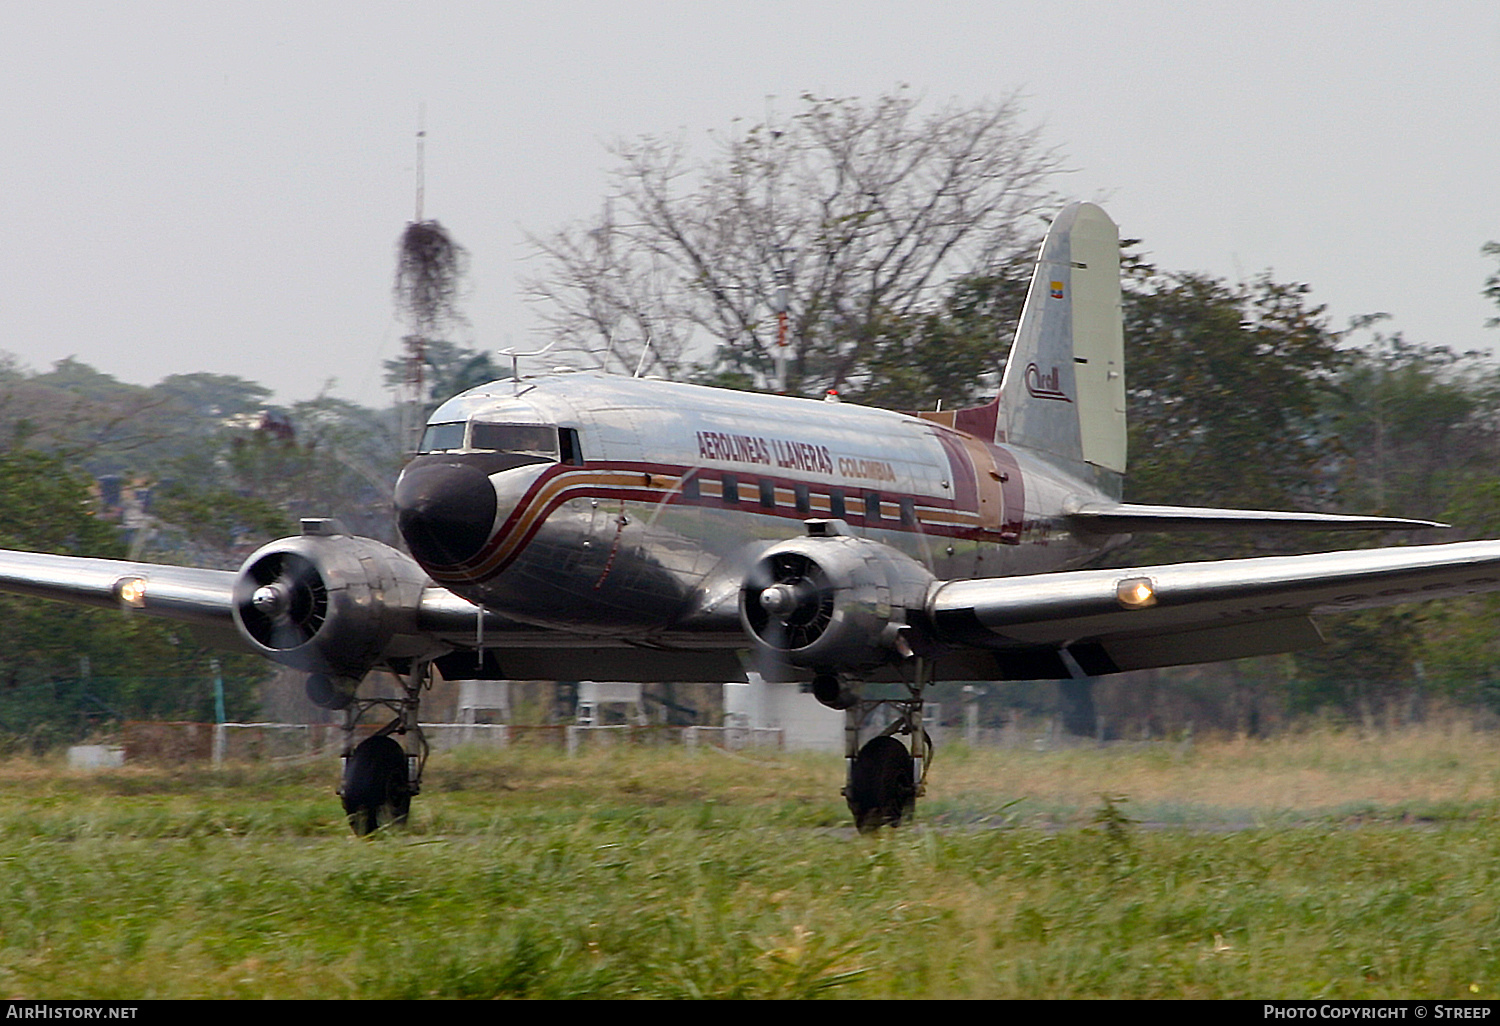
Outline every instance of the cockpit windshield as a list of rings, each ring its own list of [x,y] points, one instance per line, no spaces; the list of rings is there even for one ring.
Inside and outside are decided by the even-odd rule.
[[[478,451],[513,453],[538,456],[558,460],[558,429],[548,426],[487,423],[476,421],[471,426],[469,449]]]
[[[557,428],[549,425],[492,423],[476,420],[471,422],[447,422],[428,425],[419,448],[420,453],[451,452],[475,452],[515,454],[568,463],[577,463],[580,459],[576,430]]]
[[[455,451],[463,450],[466,424],[462,422],[428,424],[419,448],[420,453]]]

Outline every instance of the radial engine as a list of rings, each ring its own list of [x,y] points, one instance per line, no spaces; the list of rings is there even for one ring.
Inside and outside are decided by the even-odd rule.
[[[849,535],[841,520],[812,520],[807,536],[778,543],[766,551],[747,574],[740,595],[741,623],[753,642],[763,676],[770,680],[805,680],[810,669],[816,685],[831,675],[861,673],[923,653],[930,645],[922,614],[933,577],[920,563],[885,544]]]
[[[273,541],[249,556],[234,587],[234,618],[241,632],[255,650],[272,661],[309,672],[308,693],[318,704],[335,709],[347,706],[365,673],[382,661],[425,655],[432,644],[417,632],[416,617],[427,576],[411,558],[376,540],[346,534],[336,520],[304,520],[302,536]]]

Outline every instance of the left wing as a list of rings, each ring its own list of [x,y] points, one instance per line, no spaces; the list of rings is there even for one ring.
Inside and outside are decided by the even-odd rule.
[[[1041,574],[999,579],[952,581],[933,586],[926,610],[941,643],[985,652],[969,664],[978,671],[994,663],[990,679],[1044,679],[1099,675],[1118,671],[1292,651],[1321,642],[1312,616],[1500,590],[1500,540]]]

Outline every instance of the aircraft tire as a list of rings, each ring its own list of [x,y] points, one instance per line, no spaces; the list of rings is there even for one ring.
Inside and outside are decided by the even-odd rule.
[[[854,762],[847,791],[847,803],[855,819],[856,828],[862,833],[870,833],[884,826],[897,826],[914,812],[916,791],[913,779],[913,759],[904,744],[889,735],[872,739],[862,747]]]
[[[409,813],[411,797],[407,782],[407,760],[401,745],[389,736],[370,737],[356,747],[346,763],[341,793],[343,806],[351,828],[357,836],[366,836],[382,826],[405,823]]]

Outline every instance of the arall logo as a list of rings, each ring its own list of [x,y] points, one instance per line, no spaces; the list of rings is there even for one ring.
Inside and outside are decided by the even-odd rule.
[[[1057,400],[1068,402],[1073,401],[1060,389],[1060,370],[1055,366],[1044,374],[1036,363],[1029,363],[1025,370],[1024,381],[1028,393],[1033,397],[1042,399]]]

